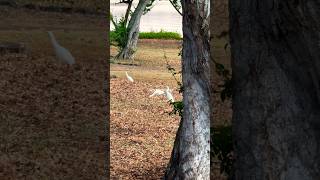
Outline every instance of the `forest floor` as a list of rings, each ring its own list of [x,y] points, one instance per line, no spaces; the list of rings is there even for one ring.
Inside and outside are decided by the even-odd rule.
[[[0,139],[0,179],[105,179],[105,171],[106,151],[105,147],[106,105],[106,99],[103,92],[103,85],[106,74],[106,60],[105,31],[107,27],[104,17],[75,14],[67,14],[43,12],[22,9],[18,10],[0,6],[0,42],[22,42],[26,44],[28,52],[26,56],[8,55],[0,57]],[[58,63],[54,57],[54,52],[47,33],[47,31],[53,31],[59,43],[71,51],[75,58],[76,64],[72,66]]]
[[[144,39],[138,41],[138,50],[133,63],[136,65],[124,65],[132,62],[117,61],[111,60],[111,76],[115,76],[110,81],[111,114],[110,123],[110,136],[111,146],[110,150],[111,160],[111,179],[160,179],[164,174],[165,170],[170,158],[176,133],[181,118],[177,115],[168,115],[173,110],[164,96],[149,97],[152,93],[152,89],[163,89],[167,86],[174,90],[173,94],[177,102],[183,98],[180,93],[179,95],[177,82],[167,68],[167,61],[177,72],[181,70],[181,57],[178,55],[181,48],[181,41],[173,40],[150,40]],[[231,117],[230,109],[231,107],[229,102],[224,103],[219,100],[215,104],[215,119],[219,119],[218,125],[229,124]],[[229,66],[228,62],[229,54],[224,49],[225,40],[218,40],[215,46],[215,58],[220,62]],[[134,83],[129,82],[126,78],[125,71],[135,79]],[[111,56],[117,55],[117,48],[111,47]],[[217,169],[215,179],[221,178]],[[221,80],[217,77],[217,83]],[[216,99],[220,99],[217,95]],[[182,79],[178,78],[179,82]]]

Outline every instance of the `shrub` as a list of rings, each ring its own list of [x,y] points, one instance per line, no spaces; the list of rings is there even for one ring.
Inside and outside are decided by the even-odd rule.
[[[181,40],[182,38],[180,34],[175,32],[166,32],[162,30],[159,32],[140,32],[139,35],[139,39],[166,39]],[[111,41],[115,41],[118,37],[116,37],[120,35],[118,31],[123,31],[119,29],[118,30],[116,28],[114,31],[110,31],[110,39]]]
[[[127,39],[127,35],[128,31],[126,25],[124,17],[121,17],[118,22],[112,15],[110,17],[113,24],[115,28],[115,30],[111,32],[110,33],[110,44],[118,47],[119,52],[120,51],[124,48],[125,48]]]
[[[180,34],[175,32],[167,32],[162,30],[158,32],[140,32],[139,37],[141,39],[168,39],[181,40],[182,38]]]

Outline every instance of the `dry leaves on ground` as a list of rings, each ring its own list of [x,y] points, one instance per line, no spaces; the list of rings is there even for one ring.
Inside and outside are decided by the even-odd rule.
[[[153,93],[149,89],[161,88],[165,88],[166,82],[159,80],[148,81],[146,80],[136,80],[133,84],[123,78],[116,78],[111,80],[111,116],[110,120],[111,162],[111,179],[161,179],[164,173],[165,169],[170,157],[180,117],[176,115],[168,115],[172,109],[164,96],[148,97]],[[181,95],[175,90],[174,93],[175,99],[181,99]]]
[[[79,62],[73,66],[58,63],[51,57],[29,57],[25,58],[7,57],[1,57],[0,62],[0,129],[1,134],[0,147],[0,179],[94,179],[101,179],[105,176],[104,171],[105,154],[104,143],[105,115],[104,111],[106,107],[103,91],[103,69],[104,65],[102,61],[85,65]]]

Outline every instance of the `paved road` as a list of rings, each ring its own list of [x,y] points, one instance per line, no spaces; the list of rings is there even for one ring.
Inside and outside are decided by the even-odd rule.
[[[172,6],[169,1],[161,0],[163,1],[158,1],[152,9],[152,10],[142,17],[140,24],[140,31],[144,32],[149,31],[159,31],[162,29],[166,31],[178,32],[178,33],[182,34],[182,16],[176,12],[176,11]],[[120,4],[115,4],[115,2],[119,2],[119,0],[111,0],[111,3],[110,8],[111,12],[115,17],[119,17],[124,16],[126,9],[127,5],[122,3]],[[136,6],[138,1],[135,1],[133,5]],[[110,28],[113,29],[113,25],[111,25]]]

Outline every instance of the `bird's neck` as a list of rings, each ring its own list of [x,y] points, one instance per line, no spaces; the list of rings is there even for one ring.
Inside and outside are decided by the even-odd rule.
[[[49,33],[49,36],[53,45],[54,46],[58,46],[58,43],[55,38],[53,34],[51,33]]]

